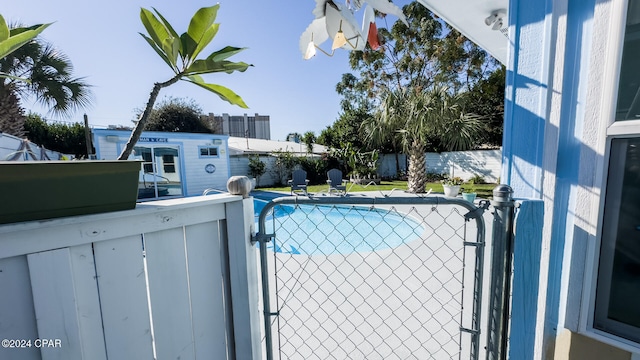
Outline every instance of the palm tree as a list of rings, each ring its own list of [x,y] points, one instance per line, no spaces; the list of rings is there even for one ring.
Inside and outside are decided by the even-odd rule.
[[[305,145],[307,153],[310,154],[313,152],[313,146],[317,139],[316,138],[315,134],[311,131],[306,131],[308,132],[305,132],[301,139],[302,141]]]
[[[378,126],[374,128],[384,131],[395,128],[400,137],[402,146],[409,158],[408,181],[408,191],[415,193],[423,193],[427,182],[425,153],[429,137],[437,136],[448,150],[463,150],[471,148],[476,137],[481,130],[482,123],[479,116],[465,112],[463,106],[463,97],[459,94],[452,94],[447,87],[435,86],[425,90],[401,88],[387,92],[375,119]],[[373,132],[371,136],[377,136]]]
[[[406,117],[402,111],[403,106],[398,103],[404,99],[402,92],[388,92],[384,106],[381,106],[380,111],[374,116],[368,117],[362,122],[360,130],[364,133],[364,138],[370,147],[382,147],[390,143],[395,156],[396,169],[396,173],[400,174],[399,154],[401,150],[402,134],[397,130],[402,128]]]
[[[231,62],[226,59],[245,49],[228,46],[212,53],[204,59],[197,59],[198,55],[213,39],[217,34],[220,24],[214,23],[219,8],[218,4],[213,6],[199,9],[191,19],[187,32],[178,35],[170,23],[154,8],[155,14],[145,8],[141,9],[140,17],[148,35],[140,34],[160,57],[173,71],[174,75],[167,81],[155,83],[150,94],[145,108],[137,122],[125,147],[119,156],[118,160],[126,160],[129,156],[140,137],[161,89],[174,84],[181,80],[192,83],[218,95],[221,99],[244,108],[248,108],[242,98],[229,89],[221,85],[206,83],[201,75],[221,72],[230,73],[237,71],[244,72],[250,65],[243,62]]]
[[[81,78],[73,77],[73,66],[68,57],[48,43],[37,38],[15,50],[0,60],[0,70],[5,76],[0,78],[0,131],[9,133],[20,137],[24,135],[24,110],[21,102],[32,96],[45,107],[49,107],[54,115],[69,116],[75,111],[90,104],[91,97],[90,86]]]

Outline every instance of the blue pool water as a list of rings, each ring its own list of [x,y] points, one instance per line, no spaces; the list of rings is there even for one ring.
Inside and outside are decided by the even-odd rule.
[[[276,240],[270,243],[271,250],[275,245],[275,251],[285,253],[315,255],[346,254],[356,252],[369,252],[393,248],[417,239],[424,231],[423,226],[409,217],[390,211],[365,207],[330,206],[324,205],[277,205],[267,218],[266,225],[266,233],[272,233],[275,225]],[[267,202],[262,200],[254,199],[254,205],[256,220],[256,229],[258,229],[258,217]]]

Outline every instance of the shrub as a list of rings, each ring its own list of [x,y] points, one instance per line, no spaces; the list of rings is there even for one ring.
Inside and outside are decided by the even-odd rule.
[[[256,156],[249,156],[249,162],[248,166],[249,166],[248,176],[256,178],[256,184],[259,184],[259,178],[265,173],[266,169],[266,164],[262,161],[260,159],[258,155],[254,155]]]
[[[325,184],[327,179],[326,173],[329,169],[329,162],[323,159],[305,158],[300,158],[299,163],[300,167],[307,172],[307,178],[311,184]]]
[[[274,151],[271,155],[276,158],[271,172],[274,178],[276,186],[280,186],[286,183],[287,180],[291,178],[291,174],[294,167],[300,161],[289,151],[284,151],[280,150]]]
[[[446,174],[434,173],[427,173],[426,178],[428,183],[429,182],[441,182],[439,181],[446,179],[448,176]]]
[[[485,184],[486,182],[485,178],[482,176],[478,174],[475,175],[469,179],[469,182],[471,182],[474,184]]]

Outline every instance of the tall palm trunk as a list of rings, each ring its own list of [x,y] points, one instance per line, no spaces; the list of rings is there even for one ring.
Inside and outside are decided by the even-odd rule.
[[[14,91],[12,91],[10,87],[4,87],[0,87],[0,132],[15,136],[21,138],[25,136],[24,124],[25,120],[24,111],[21,107],[18,99]]]
[[[426,176],[426,170],[425,147],[423,143],[418,139],[414,139],[409,150],[408,188],[408,191],[412,193],[424,193],[427,181]]]

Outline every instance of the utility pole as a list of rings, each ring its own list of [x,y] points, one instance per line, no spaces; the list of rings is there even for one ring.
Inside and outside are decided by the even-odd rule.
[[[85,137],[87,152],[87,158],[90,160],[93,154],[93,147],[91,139],[91,134],[88,122],[88,118],[87,114],[84,114],[84,119]]]

